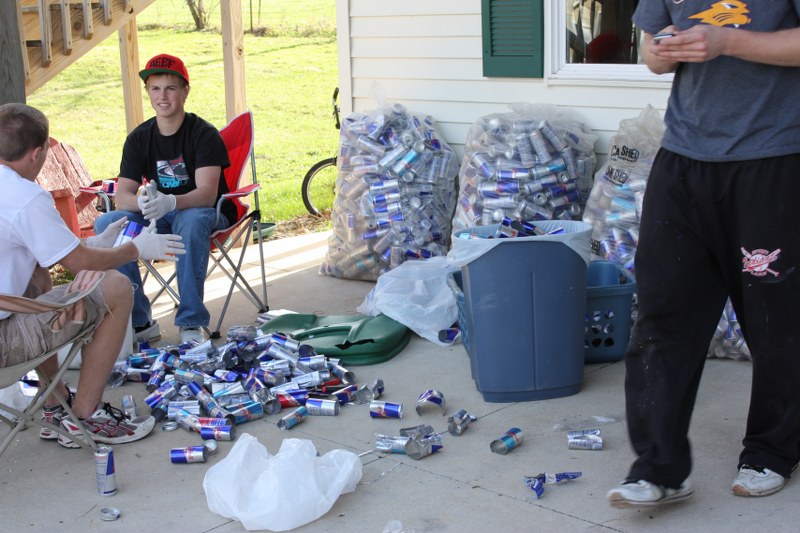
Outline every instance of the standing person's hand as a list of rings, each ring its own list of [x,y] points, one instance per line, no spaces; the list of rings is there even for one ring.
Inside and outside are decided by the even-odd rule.
[[[160,234],[149,231],[144,231],[132,240],[139,252],[139,258],[145,260],[161,260],[178,261],[177,255],[186,254],[185,245],[181,242],[182,236],[173,234]]]
[[[140,208],[145,219],[150,220],[159,219],[176,208],[176,198],[174,195],[166,194],[156,191],[154,195],[147,195],[144,202],[139,201]],[[144,196],[143,194],[140,198]]]
[[[87,237],[85,241],[86,246],[97,248],[109,248],[113,247],[119,234],[122,232],[124,227],[128,220],[126,216],[110,224],[101,234]]]

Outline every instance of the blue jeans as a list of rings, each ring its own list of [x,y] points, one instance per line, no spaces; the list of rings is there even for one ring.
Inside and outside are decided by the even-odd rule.
[[[230,224],[222,214],[215,228],[216,214],[215,208],[205,207],[171,211],[157,221],[157,231],[162,234],[173,233],[181,236],[186,249],[186,254],[178,256],[176,267],[180,302],[175,318],[175,327],[196,327],[209,326],[211,316],[203,302],[205,278],[210,254],[210,235],[213,231],[227,228]],[[134,303],[132,313],[132,322],[135,327],[146,325],[152,318],[151,305],[143,290],[138,261],[133,261],[117,269],[130,279],[134,288]],[[100,234],[113,222],[127,216],[129,220],[146,226],[150,223],[138,212],[112,211],[99,217],[94,224],[95,233]]]

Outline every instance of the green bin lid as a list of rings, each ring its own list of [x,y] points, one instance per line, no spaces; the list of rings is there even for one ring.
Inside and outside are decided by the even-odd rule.
[[[361,315],[319,316],[312,314],[286,314],[270,320],[260,328],[264,333],[277,332],[289,335],[302,343],[314,347],[317,353],[341,360],[341,364],[345,366],[365,365],[383,362],[390,359],[405,348],[410,339],[410,330],[402,324],[384,315],[373,316]]]

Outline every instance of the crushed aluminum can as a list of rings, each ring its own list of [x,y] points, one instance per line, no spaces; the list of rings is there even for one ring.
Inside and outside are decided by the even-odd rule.
[[[557,484],[568,481],[574,480],[582,476],[582,472],[563,472],[554,474],[542,473],[535,476],[525,476],[523,479],[526,484],[535,494],[538,500],[544,495],[545,485],[548,484]]]
[[[446,412],[446,402],[444,396],[440,391],[433,389],[429,389],[420,395],[417,401],[416,410],[419,415],[426,405],[436,405],[441,409],[443,417]]]
[[[402,436],[414,438],[420,437],[425,437],[436,433],[434,429],[431,425],[427,424],[420,424],[420,425],[409,427],[399,429],[399,434]]]
[[[457,436],[461,436],[471,422],[477,420],[477,417],[471,415],[464,409],[458,411],[452,416],[448,418],[448,432],[452,435]]]
[[[333,360],[329,359],[328,364],[330,370],[332,374],[342,380],[343,383],[350,385],[356,384],[356,380],[355,376],[353,372],[340,365],[338,359]]]
[[[436,452],[442,448],[440,435],[418,436],[413,437],[407,436],[400,436],[394,437],[380,434],[376,434],[376,450],[391,453],[404,454],[415,460],[419,460]]]
[[[512,427],[499,437],[490,443],[490,448],[492,452],[504,455],[510,451],[520,446],[523,440],[523,432],[520,428]]]
[[[379,378],[369,384],[364,384],[363,386],[359,387],[355,394],[357,404],[366,404],[381,397],[385,389],[383,380]]]
[[[101,520],[108,521],[114,521],[119,518],[121,513],[118,509],[114,508],[102,508],[100,511],[100,516]]]
[[[600,433],[600,429],[588,429],[586,430],[574,430],[568,432],[567,437],[568,449],[585,450],[603,450],[603,441]]]

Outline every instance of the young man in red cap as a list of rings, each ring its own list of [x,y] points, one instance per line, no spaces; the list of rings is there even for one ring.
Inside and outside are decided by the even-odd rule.
[[[223,193],[228,192],[222,170],[229,165],[227,151],[217,129],[199,116],[185,111],[184,106],[190,91],[189,75],[182,60],[172,55],[160,54],[150,59],[140,74],[156,115],[129,133],[124,146],[115,201],[117,210],[101,216],[95,223],[95,231],[99,233],[115,220],[124,217],[144,225],[155,223],[159,233],[174,233],[182,236],[188,252],[177,261],[177,274],[180,302],[175,319],[182,342],[205,340],[202,328],[209,326],[210,316],[203,302],[204,284],[210,249],[210,233],[228,227],[236,216],[234,204],[224,201],[219,218],[215,208],[217,201]],[[143,290],[137,262],[132,262],[119,269],[134,283],[135,295],[132,316],[136,341],[156,340],[161,337],[158,323],[152,320],[150,304]],[[156,194],[137,194],[145,179],[157,185]]]

